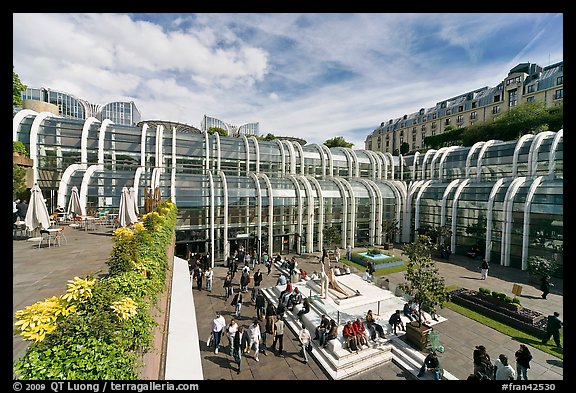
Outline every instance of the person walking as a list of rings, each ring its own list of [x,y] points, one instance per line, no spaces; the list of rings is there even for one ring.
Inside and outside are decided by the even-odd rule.
[[[243,295],[241,291],[240,291],[236,293],[231,303],[231,305],[235,307],[235,314],[236,318],[239,318],[240,316],[242,305],[242,299]]]
[[[208,268],[205,273],[206,283],[206,290],[210,292],[212,292],[213,276],[213,272],[212,267],[208,267]]]
[[[256,307],[257,318],[259,321],[264,319],[266,302],[265,298],[261,290],[258,290],[255,300],[255,309]]]
[[[346,259],[350,261],[351,259],[351,253],[352,249],[351,245],[347,245],[346,250]]]
[[[27,213],[28,207],[28,205],[26,201],[25,200],[21,200],[16,206],[18,218],[18,220],[23,221],[24,221]]]
[[[212,334],[213,336],[212,341],[214,345],[215,350],[214,351],[215,354],[218,354],[220,343],[221,336],[223,331],[226,326],[226,322],[224,317],[217,311],[214,318],[212,322]]]
[[[18,219],[18,210],[17,206],[20,202],[20,199],[17,199],[13,201],[13,225]]]
[[[234,338],[237,332],[239,327],[234,318],[232,318],[226,328],[226,335],[228,340],[229,350],[230,355],[233,355],[233,348]]]
[[[233,356],[238,366],[237,373],[239,375],[242,369],[242,355],[243,351],[242,344],[242,337],[244,333],[244,328],[243,326],[239,326],[237,331],[234,337],[233,344]]]
[[[202,291],[203,276],[203,272],[201,268],[199,266],[198,268],[196,277],[197,283],[197,289],[200,291]]]
[[[256,298],[256,296],[259,292],[261,283],[263,279],[263,275],[260,271],[259,267],[254,274],[253,278],[254,284],[251,295],[251,301],[254,302]]]
[[[473,352],[473,363],[474,367],[473,374],[475,375],[479,373],[488,379],[493,379],[493,366],[489,355],[486,349],[483,345],[478,345]]]
[[[310,349],[311,343],[311,337],[310,333],[306,328],[303,322],[301,322],[301,328],[299,332],[298,333],[298,337],[300,342],[301,350],[302,355],[304,359],[304,363],[307,364],[308,362],[308,358],[307,353]]]
[[[256,362],[259,362],[260,343],[261,339],[261,331],[258,319],[254,319],[252,324],[248,327],[249,345],[249,352],[254,347],[254,358]]]
[[[530,361],[532,360],[532,356],[527,346],[523,344],[520,344],[520,348],[515,352],[516,362],[516,366],[517,380],[528,380],[528,370],[530,367]]]
[[[541,292],[542,290],[541,298],[546,299],[550,291],[550,287],[554,285],[550,282],[550,277],[547,275],[543,275],[541,278],[540,287]]]
[[[480,267],[481,273],[481,279],[485,281],[488,275],[489,266],[486,260],[484,259],[483,259]]]
[[[494,368],[494,380],[514,380],[516,376],[515,372],[511,365],[508,362],[508,357],[504,354],[500,354],[498,359],[495,361]]]
[[[281,316],[277,314],[276,319],[274,326],[274,339],[272,347],[276,352],[276,344],[278,344],[277,356],[284,357],[283,350],[283,339],[285,324]]]
[[[232,293],[232,277],[230,272],[228,272],[224,280],[223,287],[225,290],[225,301],[229,301],[228,300]]]
[[[267,313],[265,320],[265,326],[264,331],[262,334],[262,352],[266,357],[267,355],[266,351],[267,347],[267,338],[269,334],[272,339],[274,339],[274,326],[276,319],[274,314],[272,313]]]
[[[553,337],[555,343],[558,348],[562,348],[560,340],[560,330],[563,326],[563,322],[559,318],[559,313],[554,311],[553,315],[549,315],[547,318],[546,333],[544,338],[541,343],[546,345],[551,337]]]

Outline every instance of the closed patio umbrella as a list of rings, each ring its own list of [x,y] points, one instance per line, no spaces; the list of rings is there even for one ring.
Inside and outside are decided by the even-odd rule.
[[[134,187],[130,187],[129,190],[129,192],[130,196],[134,203],[134,211],[136,216],[140,215],[139,214],[138,203],[136,195],[136,191],[135,191]]]
[[[37,183],[35,183],[31,190],[31,196],[25,220],[25,224],[28,231],[33,231],[38,228],[47,229],[50,227],[50,222],[49,215],[42,192]]]
[[[73,186],[72,191],[69,202],[68,207],[67,213],[68,217],[76,215],[80,215],[84,216],[85,214],[84,210],[80,203],[80,200],[78,190],[76,186]]]
[[[120,227],[125,227],[130,225],[138,221],[137,215],[134,211],[134,203],[130,196],[130,193],[127,187],[123,187],[121,193],[118,217]]]

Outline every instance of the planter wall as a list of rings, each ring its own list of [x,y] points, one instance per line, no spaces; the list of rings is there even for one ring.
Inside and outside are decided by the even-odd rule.
[[[406,341],[415,346],[418,350],[422,351],[429,347],[430,343],[428,334],[431,330],[431,327],[423,323],[419,327],[417,321],[413,321],[406,324]]]

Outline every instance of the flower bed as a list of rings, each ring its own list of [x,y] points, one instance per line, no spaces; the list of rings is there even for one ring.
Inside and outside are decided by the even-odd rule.
[[[452,302],[509,325],[516,328],[536,335],[540,337],[545,333],[546,319],[544,315],[540,313],[526,308],[513,305],[480,293],[480,292],[464,288],[460,288],[450,292]]]

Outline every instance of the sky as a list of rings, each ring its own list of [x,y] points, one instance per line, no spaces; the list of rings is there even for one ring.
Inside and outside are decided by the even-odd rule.
[[[339,136],[354,144],[353,149],[364,149],[365,138],[383,122],[435,106],[437,102],[486,86],[493,87],[506,77],[510,69],[520,63],[535,63],[543,67],[563,60],[563,14],[533,13],[273,13],[127,14],[105,13],[13,13],[13,65],[23,84],[35,88],[43,87],[66,92],[95,104],[104,104],[111,101],[134,101],[144,120],[164,120],[184,123],[199,128],[204,114],[234,125],[259,122],[260,134],[299,137],[310,143],[320,143]]]

